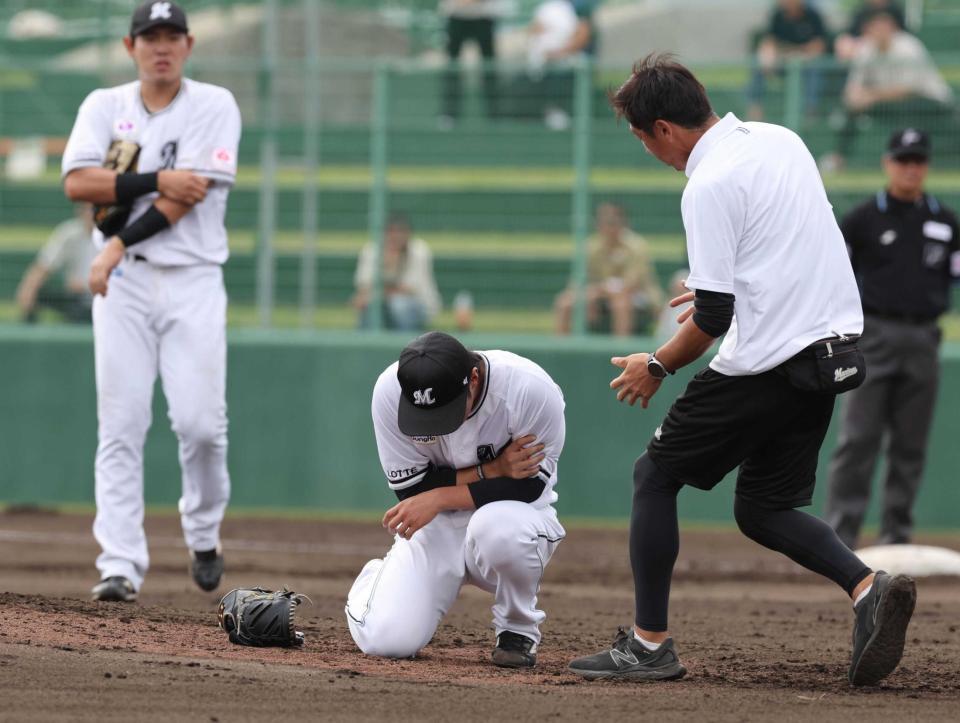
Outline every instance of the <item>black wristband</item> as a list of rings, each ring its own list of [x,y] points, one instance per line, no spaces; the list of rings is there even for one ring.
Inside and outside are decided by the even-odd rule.
[[[141,196],[158,190],[158,172],[150,173],[129,173],[117,174],[115,186],[116,203],[123,205],[127,205]]]
[[[156,207],[151,205],[146,212],[117,234],[126,248],[146,239],[167,228],[172,224]]]

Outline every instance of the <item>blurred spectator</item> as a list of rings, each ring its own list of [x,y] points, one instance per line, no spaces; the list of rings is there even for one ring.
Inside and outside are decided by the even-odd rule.
[[[381,277],[383,289],[383,313],[384,327],[388,329],[411,331],[421,330],[440,311],[441,301],[434,276],[432,254],[425,241],[411,237],[412,227],[405,215],[394,214],[388,220],[385,228]],[[359,328],[371,328],[369,305],[374,277],[374,262],[375,248],[372,242],[366,244],[361,251],[355,277],[355,295],[352,303],[359,312]]]
[[[837,170],[843,167],[856,139],[860,125],[880,118],[890,126],[921,124],[934,129],[949,119],[951,113],[952,91],[940,74],[928,52],[920,40],[899,28],[896,18],[887,10],[872,10],[865,18],[863,26],[863,42],[856,54],[844,91],[844,113],[838,138],[836,152],[824,158],[822,164],[825,170]]]
[[[443,76],[443,109],[439,121],[441,129],[448,130],[453,127],[460,115],[462,95],[462,82],[460,68],[455,65],[466,42],[473,41],[478,46],[484,65],[482,72],[482,83],[488,117],[495,118],[498,114],[498,84],[496,71],[493,65],[495,58],[495,26],[497,18],[502,15],[504,6],[501,0],[441,0],[439,8],[440,14],[446,17],[446,53],[450,62]]]
[[[566,130],[570,124],[574,83],[574,76],[570,61],[582,55],[593,56],[596,51],[596,36],[592,15],[597,4],[596,0],[544,0],[536,7],[528,33],[528,76],[533,86],[526,90],[532,98],[541,99],[541,108],[546,125],[553,130]]]
[[[674,307],[664,304],[657,320],[654,333],[658,348],[676,334],[678,327],[677,317],[691,306],[693,302],[687,302]],[[684,284],[689,273],[689,269],[683,268],[675,271],[670,280],[667,295],[668,299],[673,299],[685,294],[688,290]]]
[[[851,61],[856,55],[862,42],[863,30],[865,24],[874,10],[885,10],[893,17],[900,31],[906,29],[904,13],[899,3],[894,0],[863,0],[862,4],[853,15],[848,30],[837,37],[834,46],[835,54],[838,59],[845,61]]]
[[[822,70],[815,60],[825,54],[829,39],[826,27],[820,14],[804,0],[778,0],[777,6],[772,13],[768,27],[757,47],[756,62],[748,92],[748,115],[751,120],[761,120],[763,116],[763,102],[768,77],[783,75],[785,63],[793,58],[806,61],[803,70],[803,89],[806,113],[811,113],[815,111],[819,99],[822,81]]]
[[[658,312],[662,299],[662,292],[658,285],[645,240],[627,227],[624,209],[612,203],[604,203],[598,206],[596,214],[596,234],[588,240],[587,284],[584,290],[588,328],[592,331],[606,331],[608,327],[617,336],[629,336],[639,329],[645,331]],[[569,288],[559,294],[555,303],[557,333],[570,334],[572,312],[576,298],[576,289]]]
[[[34,261],[26,271],[16,291],[16,300],[21,317],[27,323],[36,322],[40,308],[49,308],[58,312],[70,323],[91,323],[92,298],[88,286],[88,277],[91,263],[97,252],[91,237],[93,227],[91,210],[86,204],[77,205],[75,217],[57,225]],[[51,278],[61,272],[63,276],[62,284],[52,289]]]

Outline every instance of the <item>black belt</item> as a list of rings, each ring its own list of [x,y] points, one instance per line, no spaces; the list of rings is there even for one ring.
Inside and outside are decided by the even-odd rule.
[[[935,323],[939,315],[930,316],[918,314],[895,312],[881,312],[868,309],[864,309],[864,315],[881,319],[916,324],[922,324]]]
[[[127,253],[126,258],[131,261],[148,262],[148,259],[142,255],[136,254]]]

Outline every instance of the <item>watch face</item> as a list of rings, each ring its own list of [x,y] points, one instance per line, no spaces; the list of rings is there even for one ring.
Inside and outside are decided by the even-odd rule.
[[[655,359],[652,358],[647,361],[648,372],[654,379],[664,379],[667,373],[664,367]]]

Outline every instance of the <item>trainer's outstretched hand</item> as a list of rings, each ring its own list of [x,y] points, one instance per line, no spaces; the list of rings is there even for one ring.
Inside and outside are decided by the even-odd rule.
[[[661,380],[656,379],[649,374],[647,367],[648,353],[637,353],[624,357],[611,357],[611,363],[624,371],[610,382],[610,387],[617,391],[617,401],[627,401],[632,407],[639,398],[642,408],[647,408],[649,401],[659,388]]]
[[[94,259],[91,265],[89,277],[89,287],[92,294],[106,296],[109,276],[123,258],[125,251],[125,247],[122,241],[117,237],[111,237]]]
[[[695,298],[695,292],[689,291],[670,300],[669,305],[672,309],[687,303],[693,302]],[[690,306],[679,314],[677,318],[677,324],[683,324],[695,311],[695,306]]]

